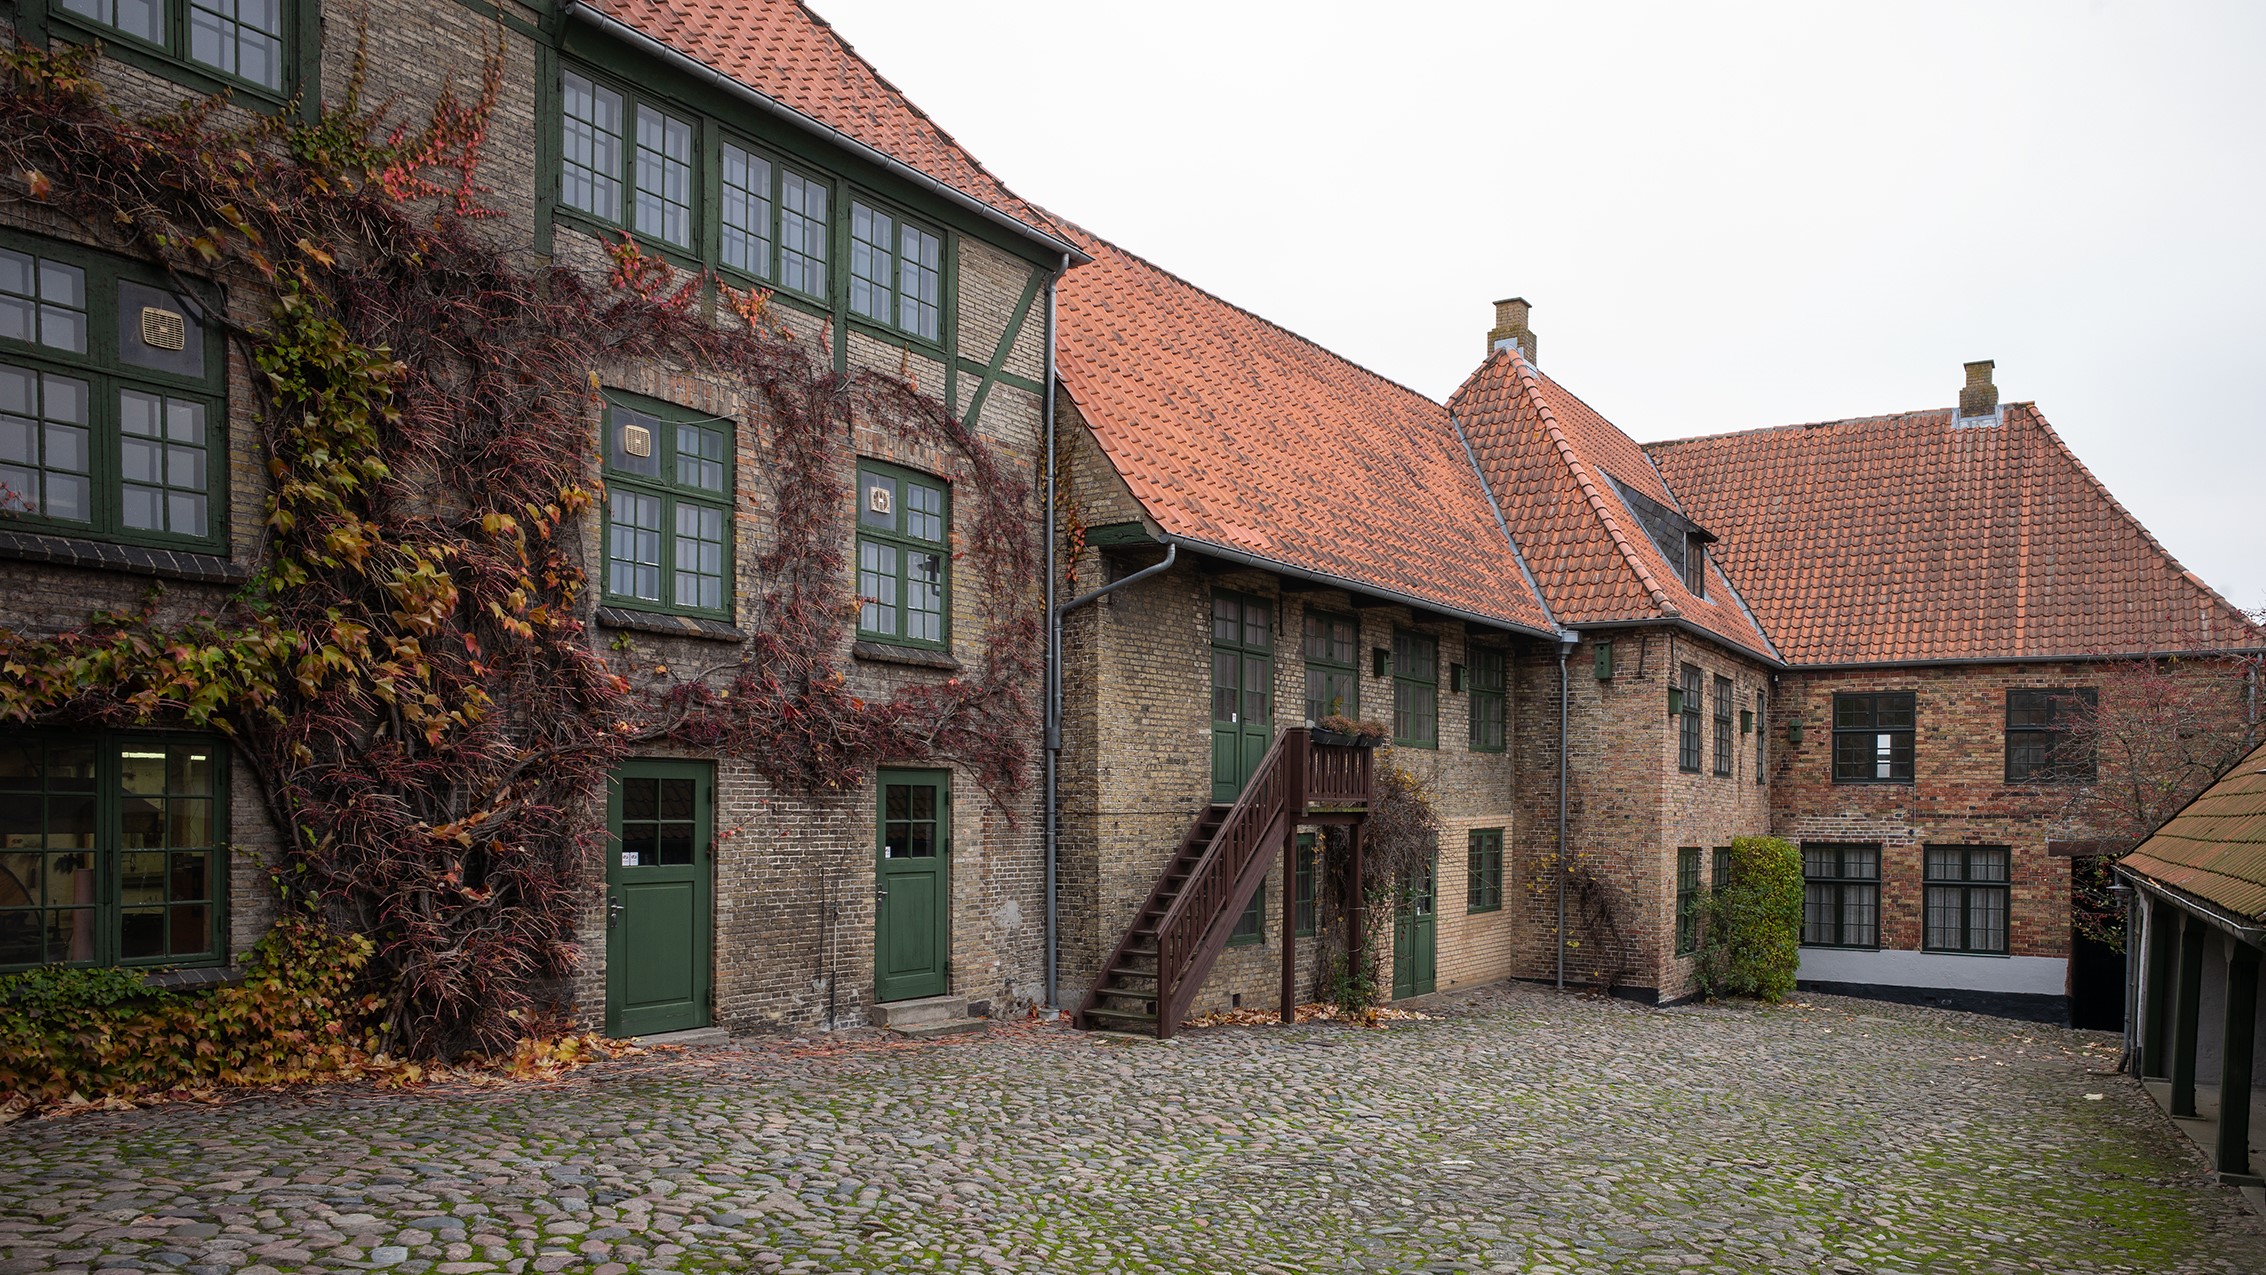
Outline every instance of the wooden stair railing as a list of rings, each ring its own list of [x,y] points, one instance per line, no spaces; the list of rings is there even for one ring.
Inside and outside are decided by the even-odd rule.
[[[1198,816],[1116,948],[1105,962],[1074,1020],[1079,1028],[1111,1027],[1153,1030],[1160,1039],[1172,1037],[1289,835],[1314,806],[1360,811],[1371,800],[1372,762],[1369,748],[1313,744],[1307,728],[1293,728],[1278,736],[1232,807],[1209,806]]]

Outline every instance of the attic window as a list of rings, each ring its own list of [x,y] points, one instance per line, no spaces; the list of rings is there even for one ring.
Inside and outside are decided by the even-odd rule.
[[[1696,598],[1704,598],[1706,594],[1706,559],[1705,542],[1697,536],[1688,534],[1685,538],[1685,549],[1683,565],[1684,582],[1689,592]]]

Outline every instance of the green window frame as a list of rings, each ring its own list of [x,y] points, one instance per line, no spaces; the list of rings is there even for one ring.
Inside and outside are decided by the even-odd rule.
[[[1702,707],[1703,675],[1698,666],[1686,663],[1680,668],[1681,700],[1679,711],[1679,768],[1681,772],[1696,774],[1702,771],[1703,753],[1701,715]]]
[[[1469,698],[1469,750],[1480,752],[1500,752],[1504,750],[1507,702],[1506,651],[1496,647],[1473,645],[1467,650]]]
[[[1302,655],[1305,668],[1306,719],[1316,723],[1333,714],[1359,719],[1359,622],[1353,617],[1308,609],[1303,615]]]
[[[99,38],[106,51],[204,91],[230,89],[276,105],[301,86],[298,69],[310,50],[301,48],[312,33],[305,29],[317,23],[316,0],[53,0],[46,6],[49,20]]]
[[[1729,883],[1732,860],[1732,848],[1728,846],[1719,846],[1712,849],[1709,886],[1711,893],[1719,894]]]
[[[1735,762],[1732,725],[1734,714],[1734,685],[1731,678],[1718,675],[1713,678],[1714,774],[1718,777],[1730,777],[1734,774]]]
[[[698,256],[701,250],[701,180],[702,120],[692,113],[677,111],[600,74],[575,65],[561,68],[559,101],[560,159],[556,198],[558,208],[637,234],[678,253]]]
[[[2009,953],[2010,850],[2003,846],[1951,846],[1925,845],[1924,950],[1970,954],[2003,955]]]
[[[1916,724],[1916,692],[1836,693],[1833,698],[1833,783],[1912,783],[1914,778],[1914,743]]]
[[[858,636],[888,643],[944,650],[950,646],[950,487],[941,479],[882,461],[859,461],[857,587],[860,606]]]
[[[849,200],[849,307],[851,314],[934,344],[940,340],[943,297],[943,232],[861,195]]]
[[[1804,913],[1801,946],[1878,949],[1882,849],[1878,843],[1802,843],[1804,871]]]
[[[1394,685],[1393,735],[1395,744],[1430,749],[1438,747],[1438,645],[1436,637],[1398,628],[1393,633],[1392,670]]]
[[[1698,899],[1700,891],[1701,847],[1680,847],[1677,853],[1677,873],[1675,903],[1675,953],[1681,956],[1696,951],[1698,939]]]
[[[1321,852],[1314,833],[1308,832],[1297,836],[1296,879],[1294,884],[1295,926],[1295,937],[1311,937],[1319,931],[1319,887]]]
[[[205,321],[206,306],[168,290],[154,272],[120,259],[51,241],[0,234],[0,516],[34,530],[160,547],[225,552],[228,455],[223,340]]]
[[[1502,906],[1503,828],[1473,829],[1468,835],[1467,890],[1467,912],[1472,913],[1496,912]]]
[[[2005,777],[2007,783],[2091,783],[2098,776],[2095,751],[2081,742],[2073,743],[2072,729],[2098,706],[2096,688],[2008,688],[2006,702]]]
[[[1265,917],[1266,883],[1262,880],[1245,910],[1239,917],[1226,945],[1233,947],[1258,945],[1265,940]]]
[[[1754,726],[1755,781],[1758,785],[1765,782],[1766,751],[1768,732],[1765,691],[1758,688],[1755,693]]]
[[[602,596],[605,603],[639,610],[709,617],[729,622],[733,615],[735,430],[732,422],[645,398],[609,391],[603,421],[604,473],[607,489],[602,540],[606,555]]]
[[[212,965],[226,960],[228,750],[220,739],[201,735],[93,732],[25,732],[0,745],[0,970],[20,970],[46,964],[145,967]]]
[[[721,269],[824,303],[829,296],[832,183],[787,163],[759,147],[728,134],[719,143],[718,263]]]

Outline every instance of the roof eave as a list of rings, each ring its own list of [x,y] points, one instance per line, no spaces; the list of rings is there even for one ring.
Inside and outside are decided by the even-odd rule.
[[[1788,661],[1787,668],[1799,672],[1817,671],[1824,672],[1875,669],[2071,663],[2091,663],[2151,659],[2193,659],[2226,658],[2266,655],[2266,646],[2129,652],[1931,658],[1927,659],[1887,659],[1859,661],[1810,662],[1797,659]]]
[[[1469,611],[1440,601],[1360,581],[1355,581],[1259,555],[1182,535],[1164,533],[1159,543],[1176,544],[1189,552],[1209,556],[1294,578],[1380,599],[1493,629],[1557,641],[1560,631]]]
[[[852,153],[903,180],[1032,243],[1065,257],[1070,265],[1084,264],[1092,258],[1073,244],[1029,224],[870,145],[785,104],[617,18],[593,8],[586,0],[566,0],[566,14],[612,37],[623,40],[686,73],[714,84],[718,89],[790,125]]]
[[[2266,947],[2266,922],[2246,917],[2157,879],[2122,861],[2113,865],[2115,873],[2136,887],[2171,904],[2242,941],[2255,946]]]
[[[1609,631],[1653,627],[1669,627],[1740,652],[1774,669],[1792,669],[1796,668],[1778,656],[1766,653],[1680,616],[1657,616],[1595,621],[1568,621],[1566,627],[1574,632]]]

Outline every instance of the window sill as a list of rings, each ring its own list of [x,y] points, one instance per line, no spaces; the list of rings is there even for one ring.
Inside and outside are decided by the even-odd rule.
[[[701,640],[737,643],[745,641],[746,635],[742,630],[720,621],[673,614],[651,613],[610,606],[601,606],[597,612],[598,623],[605,627]]]
[[[245,977],[244,972],[232,965],[222,965],[187,968],[167,968],[152,971],[144,976],[144,984],[154,990],[181,991],[241,984]]]
[[[0,528],[0,558],[5,558],[213,584],[239,584],[251,578],[250,568],[213,554],[183,550],[152,548]]]
[[[854,642],[851,652],[855,658],[866,661],[957,671],[963,667],[957,659],[946,651],[908,647],[862,639]]]

